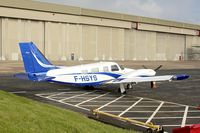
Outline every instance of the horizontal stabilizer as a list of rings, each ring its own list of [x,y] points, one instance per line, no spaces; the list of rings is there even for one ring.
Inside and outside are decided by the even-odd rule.
[[[46,76],[46,73],[29,73],[28,76],[30,80],[35,81],[47,81],[55,78],[56,77],[52,77]]]
[[[28,75],[29,74],[23,73],[19,73],[15,74],[12,76],[20,79],[29,80]]]
[[[46,76],[46,73],[17,73],[19,74],[15,74],[14,77],[21,79],[27,80],[38,81],[46,81],[54,79],[56,77],[52,77]]]

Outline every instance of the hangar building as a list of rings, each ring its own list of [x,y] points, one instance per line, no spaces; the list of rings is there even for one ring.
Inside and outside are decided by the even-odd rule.
[[[67,6],[37,2],[29,0],[0,0],[0,60],[22,60],[18,46],[18,42],[33,41],[45,55],[45,56],[51,60],[70,60],[74,58],[76,60],[178,60],[181,58],[185,60],[198,59],[200,58],[200,25],[189,24],[158,19],[115,13],[88,9],[76,7]]]

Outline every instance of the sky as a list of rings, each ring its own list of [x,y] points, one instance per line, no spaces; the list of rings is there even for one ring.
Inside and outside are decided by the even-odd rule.
[[[64,5],[76,6],[79,7],[92,9],[99,10],[108,11],[127,14],[134,15],[149,17],[154,18],[158,18],[168,20],[176,21],[180,22],[191,23],[200,25],[200,0],[35,0],[38,1],[43,2],[54,3]]]

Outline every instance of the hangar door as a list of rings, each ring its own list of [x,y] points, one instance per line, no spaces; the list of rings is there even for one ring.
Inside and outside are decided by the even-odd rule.
[[[185,51],[184,53],[185,49],[185,35],[170,34],[164,33],[156,33],[156,59],[159,60],[179,60],[180,56],[182,57],[180,58],[183,58]]]
[[[44,40],[44,23],[40,21],[34,21],[18,19],[2,18],[2,60],[20,60],[21,58],[20,52],[18,44],[20,42],[28,42],[32,41],[37,44],[37,45],[42,52],[44,52],[44,46],[43,48]]]

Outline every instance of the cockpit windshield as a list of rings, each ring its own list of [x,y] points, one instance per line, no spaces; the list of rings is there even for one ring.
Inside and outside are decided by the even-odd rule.
[[[121,70],[124,70],[124,66],[123,65],[119,65]]]
[[[119,71],[119,69],[117,65],[111,65],[111,71]]]

